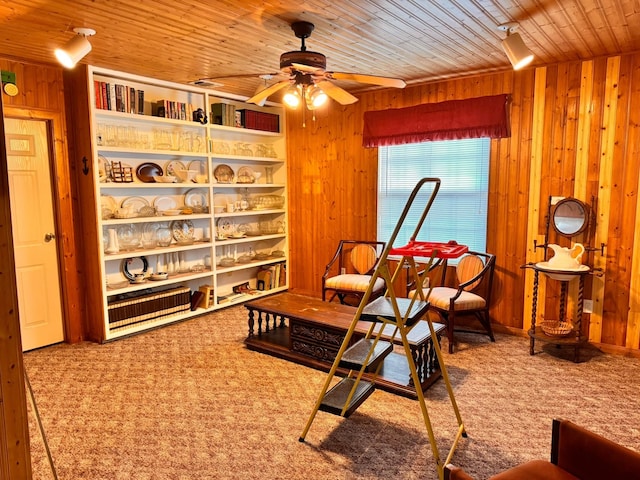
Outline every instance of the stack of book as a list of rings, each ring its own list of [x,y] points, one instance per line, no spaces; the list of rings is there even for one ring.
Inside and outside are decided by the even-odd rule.
[[[121,328],[143,322],[171,316],[187,311],[191,310],[191,292],[189,287],[178,287],[159,292],[148,293],[133,297],[113,301],[108,304],[109,327],[112,331],[116,329]]]
[[[257,290],[263,291],[286,285],[286,263],[278,263],[274,265],[262,268],[257,275]]]
[[[95,100],[96,109],[116,111],[135,114],[144,114],[144,90],[137,89],[124,85],[94,80]]]
[[[236,108],[233,104],[219,103],[211,104],[211,114],[210,112],[211,123],[220,125],[229,126],[233,127],[236,126]]]

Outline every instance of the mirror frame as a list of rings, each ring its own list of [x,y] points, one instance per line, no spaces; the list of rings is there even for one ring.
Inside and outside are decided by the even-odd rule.
[[[582,201],[572,197],[567,197],[555,203],[551,217],[551,223],[555,231],[559,234],[566,237],[572,237],[585,231],[589,225],[590,221],[589,206]],[[583,221],[575,230],[569,231],[561,229],[559,225],[559,218],[564,218],[557,214],[562,206],[573,208],[578,208],[582,210]],[[579,218],[577,215],[575,218]]]

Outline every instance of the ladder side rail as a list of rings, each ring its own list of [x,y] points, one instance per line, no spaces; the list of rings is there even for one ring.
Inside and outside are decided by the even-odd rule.
[[[423,222],[435,198],[440,187],[440,179],[425,177],[419,181],[412,191],[396,225],[380,258],[386,260],[390,251],[393,247],[398,234],[402,227],[408,214],[412,204],[420,190],[425,183],[435,183],[435,185],[423,214],[422,214],[420,226]],[[414,232],[414,237],[418,234]],[[419,227],[416,231],[419,231]]]
[[[440,457],[437,443],[430,418],[421,386],[421,382],[411,355],[407,334],[402,327],[400,331],[402,342],[410,371],[411,377],[416,387],[416,391],[425,426],[426,427],[432,452],[437,468],[439,478],[442,479],[443,466]],[[438,343],[436,339],[433,344]]]
[[[299,442],[303,442],[321,405],[325,395],[328,390],[332,380],[336,373],[340,362],[344,354],[348,347],[362,313],[372,294],[373,290],[373,286],[379,274],[380,262],[379,261],[369,285],[363,296],[347,332],[344,338],[339,350],[336,355],[333,363],[315,403],[314,408],[299,438]],[[385,246],[385,251],[387,250]]]
[[[424,178],[422,182],[417,185],[421,187],[423,183],[434,181],[436,184],[428,202],[418,222],[413,234],[410,239],[414,242],[428,214],[439,190],[441,182],[439,178]],[[418,191],[415,191],[415,196],[411,197],[407,204],[407,208],[413,202],[413,198],[418,195]]]

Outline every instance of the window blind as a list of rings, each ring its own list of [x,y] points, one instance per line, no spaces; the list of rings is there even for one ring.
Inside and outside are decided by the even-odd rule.
[[[431,241],[444,242],[454,240],[461,244],[468,245],[471,250],[486,251],[486,242],[490,140],[486,137],[460,140],[439,141],[379,147],[378,222],[378,240],[388,241],[399,219],[411,192],[420,179],[426,177],[435,177],[441,180],[440,189],[421,229],[416,238],[420,241]],[[404,246],[413,234],[432,191],[426,191],[415,200],[393,246]]]

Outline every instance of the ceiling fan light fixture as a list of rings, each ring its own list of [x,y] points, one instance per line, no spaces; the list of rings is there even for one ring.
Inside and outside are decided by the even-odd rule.
[[[300,105],[301,101],[301,95],[297,85],[293,85],[287,89],[284,94],[283,99],[284,103],[288,106],[295,109]]]
[[[328,95],[315,85],[310,85],[306,90],[305,95],[305,99],[308,110],[313,110],[320,107],[326,103],[328,99]]]
[[[534,56],[530,49],[525,44],[520,34],[516,32],[518,24],[513,22],[505,24],[499,26],[498,29],[507,32],[507,37],[502,42],[502,47],[512,65],[514,70],[519,70],[530,64],[533,60]]]
[[[57,48],[54,53],[58,61],[66,68],[71,69],[93,49],[87,38],[89,36],[95,35],[95,30],[87,28],[73,28],[76,36],[69,41],[63,48]]]

